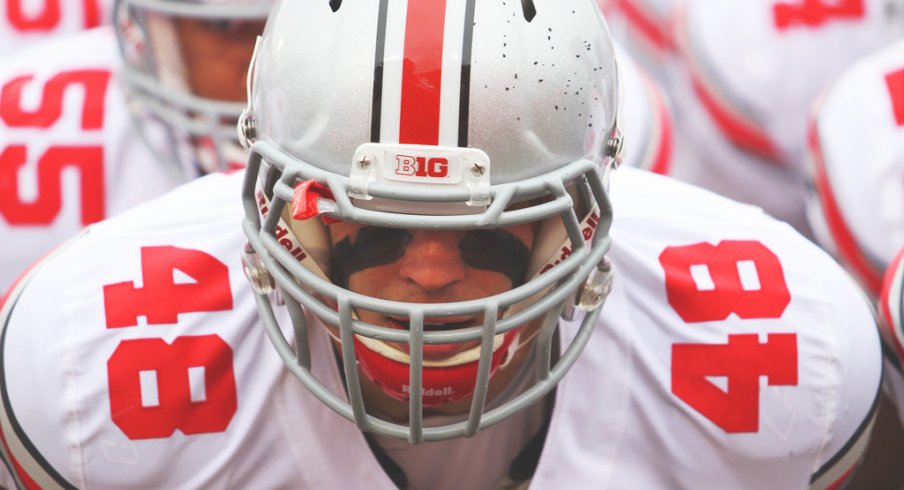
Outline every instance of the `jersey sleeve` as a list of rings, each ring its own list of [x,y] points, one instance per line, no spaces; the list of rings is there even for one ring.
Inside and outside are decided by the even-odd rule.
[[[8,332],[12,330],[12,326],[33,322],[38,325],[48,322],[57,325],[65,324],[57,314],[62,310],[62,302],[55,303],[61,308],[51,312],[42,306],[36,318],[33,313],[33,302],[41,303],[40,298],[48,293],[54,294],[53,289],[39,293],[37,297],[31,294],[32,289],[26,294],[27,287],[43,265],[54,260],[55,254],[65,251],[65,244],[25,271],[7,293],[0,308],[0,409],[0,454],[9,473],[4,476],[15,480],[17,488],[59,488],[68,486],[44,455],[39,452],[20,424],[25,418],[46,427],[53,427],[55,432],[63,428],[59,423],[66,418],[57,411],[63,406],[62,400],[53,398],[66,386],[64,381],[52,375],[53,370],[41,368],[40,362],[41,356],[22,355],[29,347],[9,338]],[[43,409],[18,412],[14,409],[10,391],[20,392],[23,386],[17,383],[24,383],[29,402]],[[40,349],[44,345],[52,349],[54,344],[49,340],[42,342],[43,334],[36,339],[29,339],[25,342]],[[5,349],[11,344],[15,344],[10,353]]]
[[[256,313],[237,253],[243,243],[240,202],[235,197],[242,176],[216,174],[200,179],[114,219],[95,224],[37,265],[11,292],[3,310],[0,338],[0,427],[4,457],[24,488],[120,488],[139,482],[146,488],[223,486],[238,473],[259,476],[252,469],[262,461],[283,459],[278,431],[284,428],[259,414],[283,368],[262,331],[255,328]],[[263,471],[257,482],[267,481]]]
[[[714,485],[724,488],[827,488],[844,481],[863,456],[881,391],[882,355],[875,318],[869,301],[857,284],[830,256],[786,225],[757,210],[661,177],[622,169],[612,178],[613,206],[618,212],[613,229],[613,260],[629,302],[636,305],[629,320],[635,332],[635,400],[629,413],[646,413],[632,424],[640,434],[631,434],[632,449],[670,460],[670,473],[646,480],[636,488],[698,488]],[[665,431],[657,420],[669,420]]]
[[[849,478],[865,454],[880,402],[882,391],[882,348],[875,316],[869,299],[860,287],[846,274],[838,270],[835,281],[826,281],[831,297],[836,300],[826,308],[825,325],[830,328],[831,342],[835,355],[838,381],[836,403],[831,409],[834,419],[813,473],[810,489],[837,488]]]

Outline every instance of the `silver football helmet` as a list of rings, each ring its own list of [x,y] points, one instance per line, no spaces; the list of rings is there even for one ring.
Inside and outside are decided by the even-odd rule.
[[[117,0],[114,9],[114,24],[124,61],[120,76],[141,136],[163,162],[175,164],[180,173],[189,178],[212,171],[225,170],[244,165],[246,157],[235,137],[235,123],[244,105],[244,71],[250,58],[255,38],[260,32],[274,0]],[[196,73],[206,71],[210,74],[212,90],[195,80]],[[201,30],[202,39],[196,34],[190,38],[186,37],[184,25],[189,22],[196,22],[195,32]],[[226,43],[236,43],[238,47],[227,49]],[[194,44],[206,51],[190,50]],[[211,68],[210,62],[219,63]]]
[[[323,2],[277,1],[255,53],[249,76],[249,102],[239,122],[239,134],[250,153],[243,196],[248,244],[243,258],[267,332],[289,369],[316,397],[364,430],[418,442],[470,435],[517,412],[550,392],[576,359],[589,338],[612,281],[606,256],[611,213],[606,187],[608,172],[617,165],[621,147],[617,66],[607,28],[594,0],[542,0],[515,2],[408,0],[352,0]],[[423,234],[462,237],[454,256],[473,270],[507,273],[511,286],[489,294],[412,294],[416,301],[391,294],[390,282],[367,291],[355,286],[355,271],[395,268]],[[341,392],[332,391],[313,368],[310,334],[321,323],[341,351],[345,385]],[[531,351],[527,388],[495,398],[487,388],[514,357]],[[384,395],[408,405],[406,424],[367,406],[361,381],[380,387]],[[437,423],[423,414],[453,401],[471,408],[458,421]],[[583,316],[579,334],[554,348],[560,316]],[[505,230],[524,225],[531,227],[532,243],[522,249]],[[274,304],[284,302],[292,325],[281,329]],[[353,242],[336,236],[348,223],[361,228]]]

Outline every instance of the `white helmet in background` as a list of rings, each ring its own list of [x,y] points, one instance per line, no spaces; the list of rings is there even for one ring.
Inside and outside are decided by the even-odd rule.
[[[176,164],[182,174],[189,178],[209,172],[239,167],[244,164],[245,156],[235,137],[235,123],[244,105],[246,72],[256,38],[262,29],[274,0],[116,0],[114,23],[124,60],[121,78],[140,132],[148,144],[163,161]]]
[[[364,430],[418,442],[470,435],[521,410],[552,390],[586,345],[612,279],[605,257],[611,214],[605,182],[608,171],[616,166],[621,145],[618,117],[618,77],[614,50],[604,21],[594,0],[525,0],[518,2],[407,0],[285,1],[276,3],[252,65],[249,103],[238,129],[251,152],[244,190],[247,274],[259,295],[258,306],[269,334],[286,365],[314,395]],[[387,288],[363,292],[351,283],[360,259],[393,265],[421,233],[457,234],[461,261],[474,269],[507,274],[511,286],[487,295],[465,291],[454,300],[438,295],[413,302],[390,295]],[[341,349],[345,370],[345,387],[338,393],[311,369],[312,347],[305,332],[323,325]],[[488,384],[526,345],[537,347],[526,388],[488,401]],[[358,369],[387,396],[408,404],[407,425],[365,405]],[[470,411],[460,421],[425,422],[423,409],[470,399]],[[577,337],[562,339],[562,358],[553,343],[562,311],[584,316]],[[285,303],[293,326],[281,328],[268,294],[274,288]],[[523,248],[506,238],[507,229],[532,226],[533,243]],[[340,233],[348,225],[362,227],[352,241]]]
[[[884,272],[904,242],[904,40],[901,40],[853,63],[822,95],[814,106],[809,127],[808,155],[809,173],[808,217],[818,243],[835,256],[874,299],[880,292]]]

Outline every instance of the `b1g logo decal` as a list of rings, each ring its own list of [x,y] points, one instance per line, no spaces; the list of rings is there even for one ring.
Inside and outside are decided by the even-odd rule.
[[[396,169],[396,175],[421,177],[442,178],[448,176],[449,170],[449,161],[445,158],[435,158],[417,157],[405,155],[396,155],[397,164]]]
[[[395,153],[389,153],[383,168],[383,177],[388,180],[432,184],[453,184],[462,181],[457,157],[450,160],[447,156],[438,156]]]

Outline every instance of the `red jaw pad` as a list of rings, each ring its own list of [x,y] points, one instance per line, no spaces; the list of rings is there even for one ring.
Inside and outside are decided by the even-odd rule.
[[[463,364],[446,367],[424,367],[422,375],[422,403],[424,407],[431,407],[460,400],[473,394],[478,370],[478,360]],[[355,337],[356,354],[363,373],[372,381],[378,384],[387,395],[399,401],[407,401],[410,397],[410,370],[408,364],[391,360],[368,348]],[[518,328],[504,334],[502,345],[493,354],[491,359],[490,378],[506,359],[509,348],[518,334]]]
[[[333,200],[334,196],[328,187],[313,180],[307,180],[296,185],[294,192],[291,211],[294,219],[305,220],[320,215],[318,204],[318,199],[326,199]],[[324,224],[329,224],[340,220],[326,216],[322,217]]]

